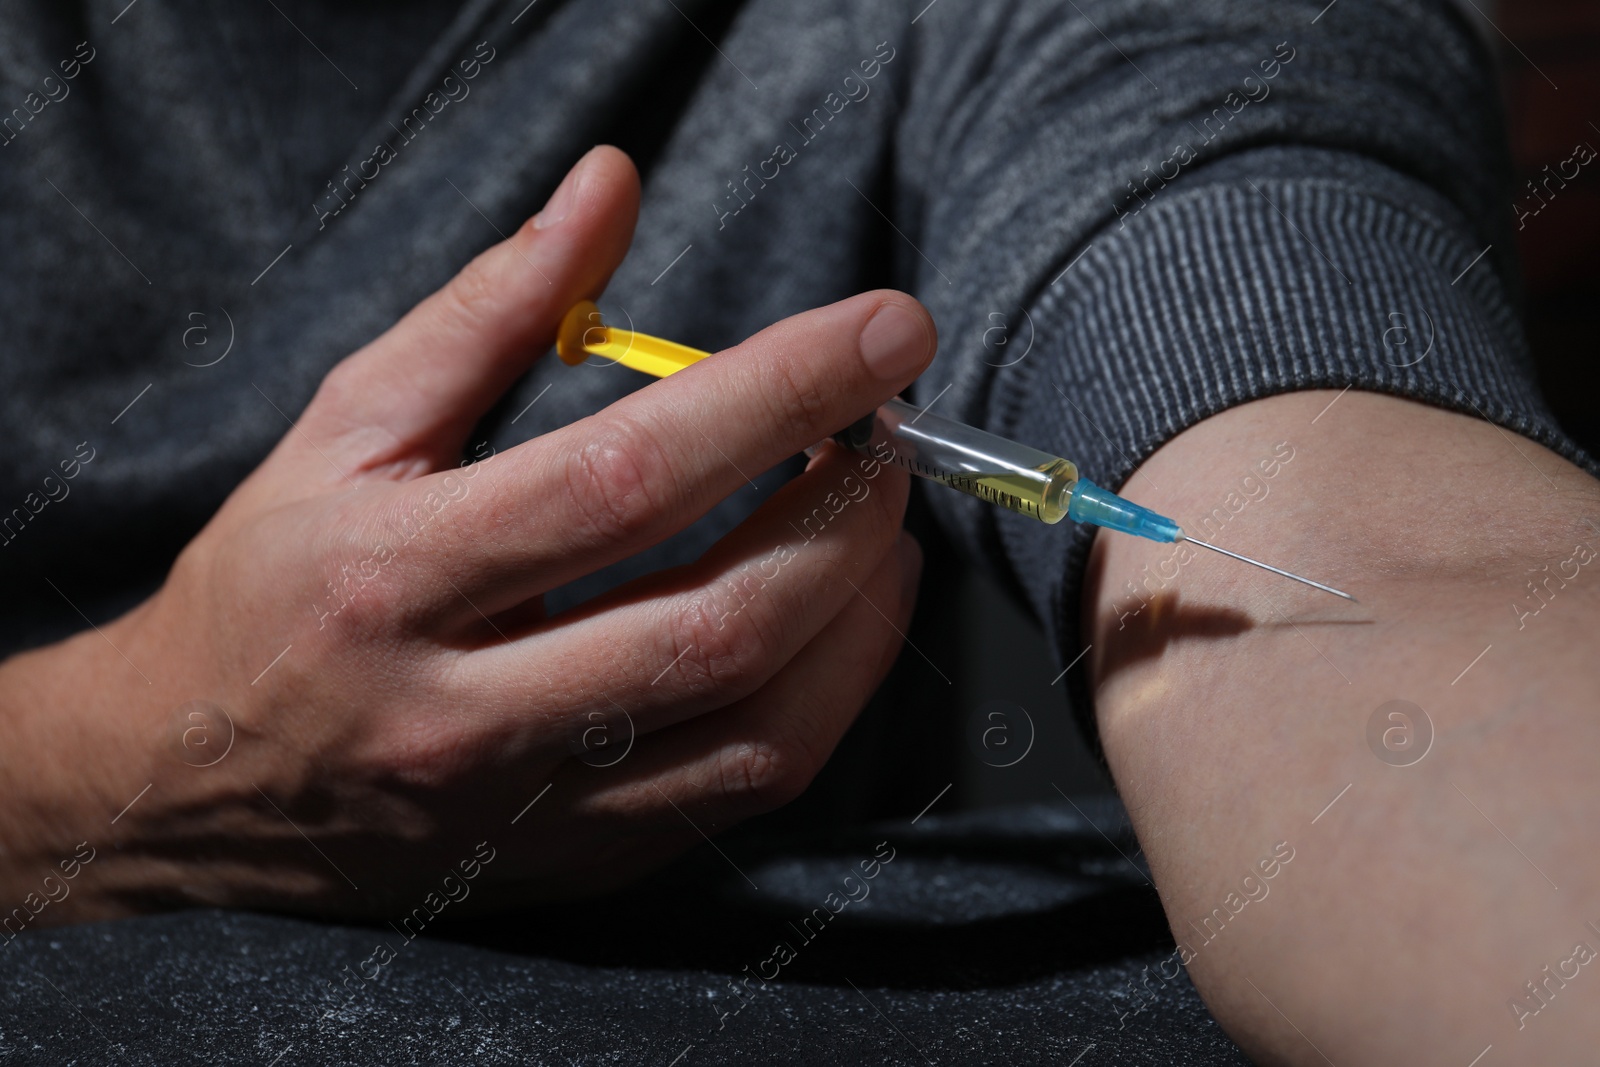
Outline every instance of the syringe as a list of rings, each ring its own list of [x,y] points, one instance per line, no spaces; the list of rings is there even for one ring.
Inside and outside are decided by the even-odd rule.
[[[1081,477],[1072,462],[932,413],[895,398],[832,438],[852,451],[899,466],[914,474],[1051,525],[1065,518],[1165,543],[1186,541],[1354,602],[1350,594],[1189,536],[1174,521],[1108,491]],[[708,353],[659,338],[606,325],[596,305],[586,301],[574,306],[563,319],[557,341],[557,354],[566,365],[578,365],[592,356],[662,378],[707,357]]]

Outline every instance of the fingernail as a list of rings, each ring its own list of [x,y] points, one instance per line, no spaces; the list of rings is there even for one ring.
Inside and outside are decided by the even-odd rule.
[[[923,558],[919,543],[910,534],[902,531],[899,537],[899,542],[901,573],[901,604],[909,605],[914,602],[920,586]]]
[[[574,165],[551,196],[543,209],[535,216],[534,224],[537,229],[548,229],[560,223],[569,215],[577,200],[577,193],[593,149]]]
[[[902,304],[892,302],[882,305],[863,328],[859,341],[861,356],[868,369],[881,380],[899,380],[920,370],[929,357],[930,339],[928,330],[920,318]]]

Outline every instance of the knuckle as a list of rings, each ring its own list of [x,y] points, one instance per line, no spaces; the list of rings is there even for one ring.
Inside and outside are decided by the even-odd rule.
[[[752,692],[771,672],[778,659],[782,641],[778,620],[733,595],[709,590],[678,610],[668,628],[675,655],[674,667],[679,686],[690,693],[731,701]]]
[[[562,479],[571,507],[570,526],[582,540],[597,546],[625,547],[650,534],[665,518],[663,486],[672,485],[670,469],[660,448],[652,436],[636,423],[613,416],[567,456]]]
[[[358,565],[342,564],[317,592],[320,598],[315,606],[316,630],[329,632],[333,637],[346,643],[370,644],[374,639],[385,639],[396,632],[403,619],[406,606],[402,598],[381,573],[364,570]]]
[[[408,722],[391,723],[386,729],[387,736],[372,761],[376,766],[376,776],[387,782],[411,790],[434,792],[448,789],[468,776],[476,761],[471,747],[455,728],[433,716]]]
[[[809,785],[818,769],[782,745],[771,740],[758,738],[739,741],[723,749],[719,755],[718,767],[719,785],[723,795],[740,807],[758,811],[769,811],[794,801]]]
[[[403,527],[385,522],[379,527],[390,532],[365,538],[347,535],[335,536],[316,553],[319,559],[313,608],[316,629],[348,642],[357,641],[368,645],[393,640],[421,622],[421,602],[415,597],[414,584],[404,580],[393,564],[399,554],[394,545],[405,545]]]
[[[735,699],[752,690],[759,679],[761,668],[772,661],[776,638],[770,626],[756,621],[758,613],[745,610],[743,603],[714,595],[700,595],[681,609],[670,628],[674,648],[678,650],[674,669],[681,685],[692,692],[717,695],[726,699]]]
[[[460,660],[447,658],[395,666],[405,680],[380,691],[388,713],[338,734],[339,759],[347,774],[410,791],[446,792],[481,774],[485,765],[495,759],[495,735],[469,726],[471,715],[440,715],[436,709],[446,705],[463,712],[482,706],[464,685],[458,671]]]
[[[498,300],[499,288],[496,274],[488,262],[485,254],[472,259],[442,291],[448,318],[459,322],[470,328],[491,319]]]
[[[307,411],[321,414],[347,411],[364,392],[357,357],[352,356],[337,364],[324,376]]]
[[[818,375],[809,367],[796,361],[780,361],[775,369],[777,376],[776,388],[771,390],[773,413],[782,426],[806,427],[817,426],[824,422],[830,408],[829,398]]]
[[[508,248],[520,255],[532,251],[539,240],[540,230],[538,215],[534,214],[525,218],[511,237],[506,242]]]

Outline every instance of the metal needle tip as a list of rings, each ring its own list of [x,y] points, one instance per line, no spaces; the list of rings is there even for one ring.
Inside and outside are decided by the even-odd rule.
[[[1318,589],[1353,602],[1359,603],[1356,598],[1347,593],[1323,584],[1219,547],[1185,534],[1180,535],[1180,540],[1184,540],[1219,553]]]

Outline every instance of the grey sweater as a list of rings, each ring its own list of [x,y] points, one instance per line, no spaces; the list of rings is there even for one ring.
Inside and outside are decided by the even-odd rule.
[[[97,0],[0,5],[0,563],[6,595],[0,653],[43,642],[118,613],[157,587],[176,552],[286,431],[327,371],[536,209],[583,150],[605,140],[631,152],[646,179],[639,233],[603,304],[646,330],[714,350],[792,313],[880,284],[917,294],[940,323],[942,350],[915,393],[938,410],[1076,460],[1086,475],[1115,489],[1149,453],[1186,427],[1232,405],[1287,390],[1357,386],[1474,413],[1576,456],[1536,396],[1513,304],[1509,192],[1494,83],[1481,40],[1442,0],[1274,0],[910,0],[615,0],[360,4]],[[957,541],[1031,600],[1064,658],[1075,654],[1075,602],[1090,530],[1041,525],[939,489],[931,500]],[[501,449],[602,407],[647,379],[545,359],[517,386],[475,437]],[[679,537],[553,598],[558,608],[632,574],[692,558],[758,502],[745,493]]]

